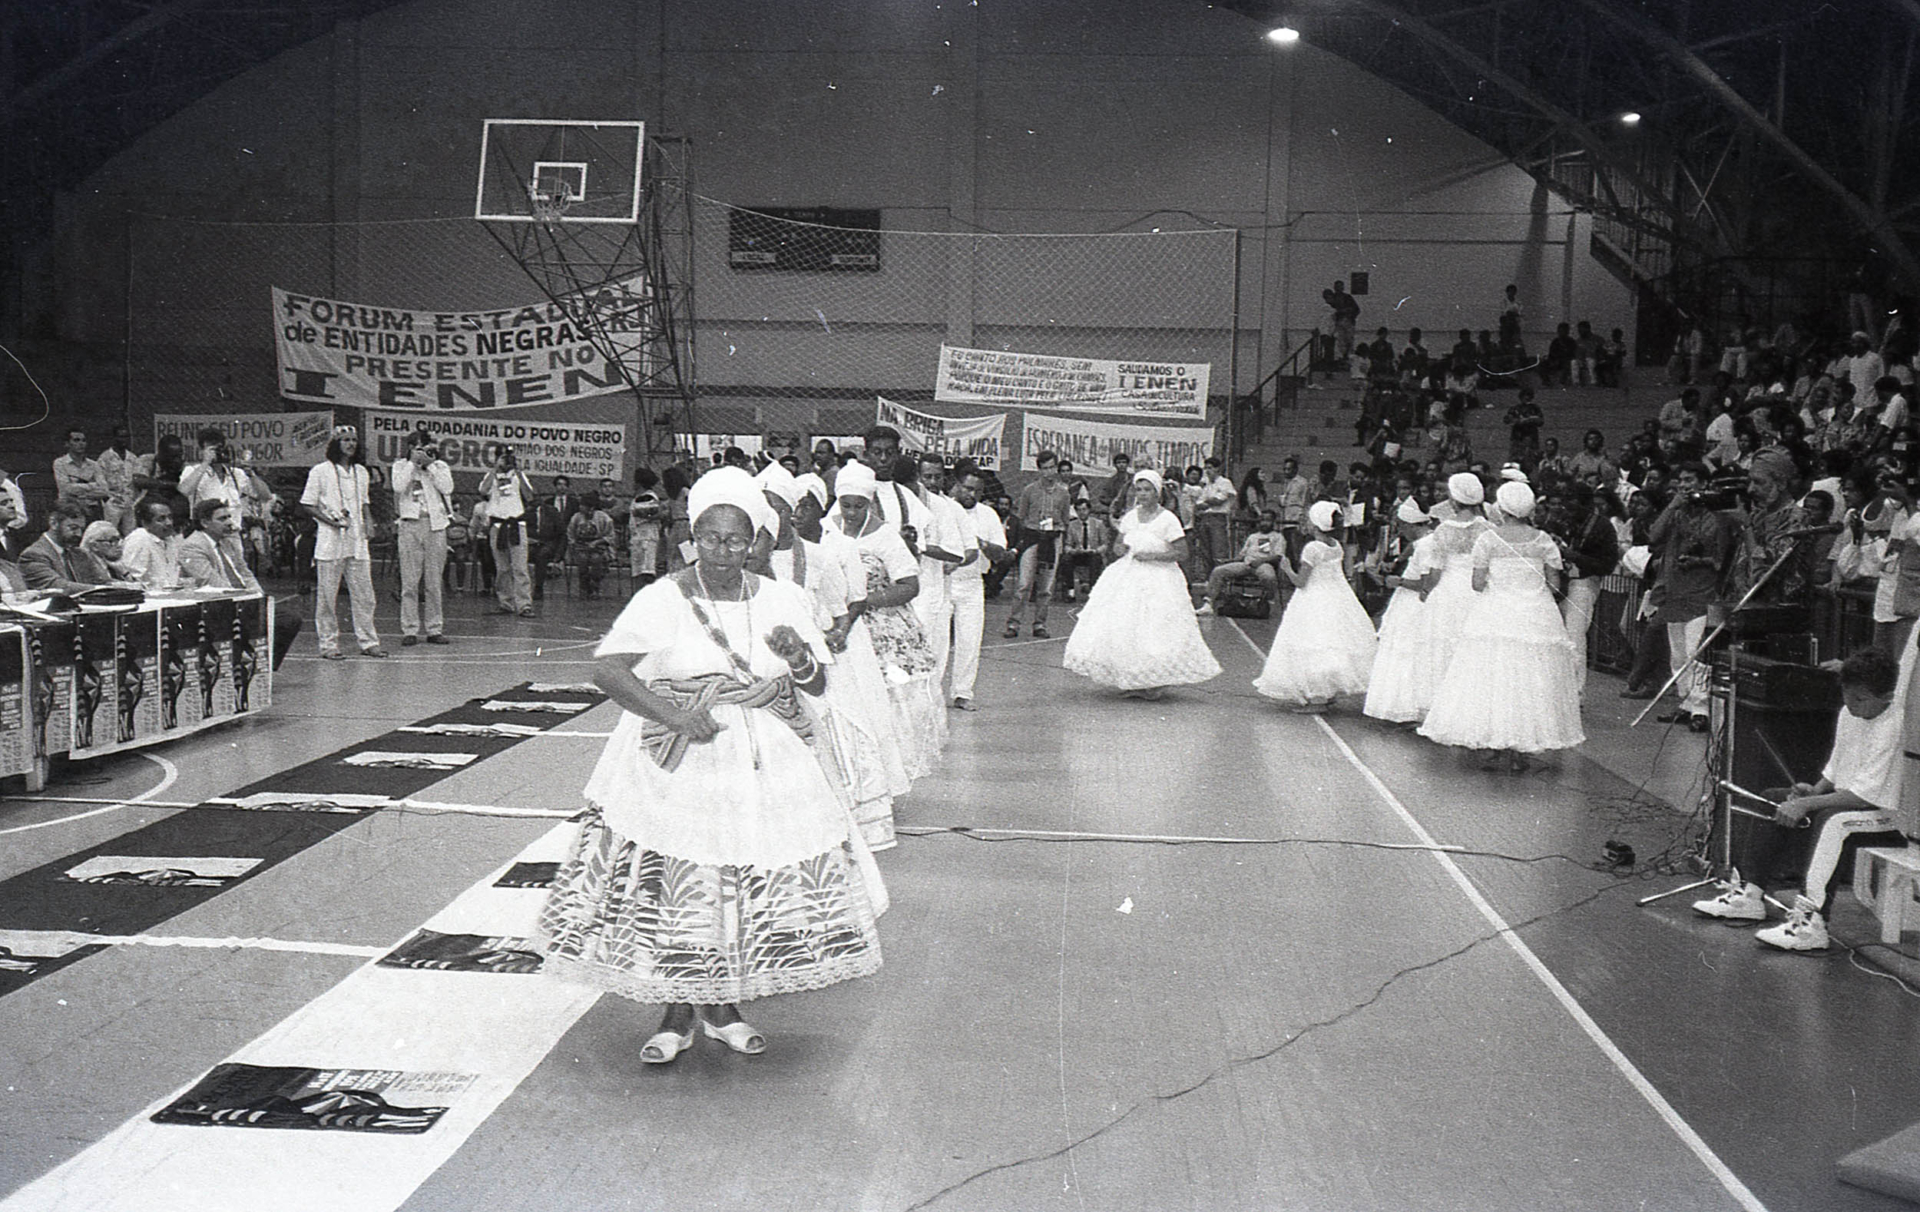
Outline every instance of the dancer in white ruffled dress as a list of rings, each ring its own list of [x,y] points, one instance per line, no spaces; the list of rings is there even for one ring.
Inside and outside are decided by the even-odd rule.
[[[1297,565],[1281,567],[1297,589],[1286,606],[1262,671],[1252,684],[1259,693],[1302,711],[1325,711],[1340,695],[1365,693],[1378,646],[1373,624],[1355,595],[1344,571],[1343,551],[1336,532],[1341,524],[1341,509],[1329,500],[1311,505],[1307,515],[1314,534],[1301,551]]]
[[[1094,584],[1066,646],[1062,664],[1068,670],[1127,693],[1131,697],[1158,698],[1167,687],[1205,682],[1222,671],[1198,629],[1184,568],[1189,548],[1179,518],[1161,505],[1163,479],[1157,471],[1145,468],[1134,475],[1131,488],[1132,508],[1118,521],[1116,546],[1124,550]]]
[[[931,644],[911,604],[920,591],[920,565],[893,523],[888,522],[874,502],[878,484],[871,470],[861,463],[844,466],[836,477],[836,514],[841,532],[858,546],[867,574],[865,620],[885,676],[903,761],[909,778],[917,780],[932,772],[938,760],[947,728],[943,693],[933,678],[938,666]]]
[[[850,818],[845,800],[813,748],[814,726],[797,697],[822,691],[832,662],[806,592],[744,570],[758,530],[770,514],[759,486],[741,470],[720,468],[691,490],[695,565],[638,590],[596,650],[595,682],[624,710],[583,791],[589,810],[540,912],[536,932],[545,974],[642,1001],[669,1004],[658,1030],[639,1051],[644,1063],[667,1063],[693,1044],[695,1029],[739,1053],[764,1052],[766,1038],[740,1018],[738,1002],[824,986],[877,971],[882,962],[874,920],[884,908],[884,888]]]
[[[816,497],[779,463],[774,461],[758,477],[778,518],[778,533],[767,566],[777,580],[803,585],[813,598],[829,649],[837,656],[834,674],[817,703],[826,729],[827,751],[854,804],[854,816],[869,847],[876,851],[894,847],[894,799],[911,789],[902,761],[883,674],[864,623],[858,619],[854,602],[864,603],[866,571],[856,548],[838,532],[823,531],[824,483]],[[843,555],[828,550],[823,540],[829,535],[852,548]],[[848,575],[858,576],[857,585],[849,585]]]
[[[1489,768],[1503,764],[1516,771],[1527,768],[1527,754],[1575,746],[1583,741],[1576,655],[1551,591],[1548,572],[1563,566],[1557,541],[1528,524],[1536,502],[1532,490],[1521,482],[1502,483],[1495,498],[1506,521],[1476,539],[1472,555],[1475,600],[1420,733],[1439,743],[1484,751]]]
[[[1429,680],[1436,688],[1450,663],[1455,646],[1476,599],[1472,583],[1474,545],[1480,535],[1492,529],[1482,511],[1486,491],[1478,476],[1460,471],[1447,480],[1448,502],[1435,505],[1434,515],[1439,521],[1433,536],[1433,559],[1440,572],[1439,580],[1427,596],[1431,641],[1427,654]]]
[[[1434,551],[1433,520],[1411,496],[1400,506],[1396,521],[1415,536],[1406,567],[1397,575],[1386,578],[1394,592],[1377,629],[1379,642],[1363,710],[1365,715],[1395,723],[1416,723],[1423,719],[1431,703],[1436,680],[1429,652],[1433,645],[1432,614],[1426,599],[1441,575]]]

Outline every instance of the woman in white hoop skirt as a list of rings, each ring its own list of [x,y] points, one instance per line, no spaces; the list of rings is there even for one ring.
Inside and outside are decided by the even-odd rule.
[[[1520,482],[1501,484],[1495,499],[1505,520],[1476,539],[1472,553],[1472,585],[1477,594],[1420,733],[1439,743],[1482,751],[1488,768],[1526,769],[1528,754],[1575,746],[1582,742],[1577,658],[1549,586],[1548,571],[1562,567],[1557,541],[1528,524],[1536,502],[1531,488]]]
[[[1118,521],[1116,544],[1124,553],[1095,582],[1064,650],[1064,668],[1137,698],[1159,698],[1167,687],[1205,682],[1222,672],[1198,629],[1184,568],[1188,553],[1185,531],[1177,517],[1161,505],[1162,477],[1156,470],[1144,469],[1135,474],[1131,487],[1132,508]]]
[[[1261,673],[1252,684],[1259,693],[1303,712],[1325,711],[1339,695],[1366,693],[1378,643],[1373,625],[1345,576],[1342,548],[1336,531],[1342,523],[1339,507],[1329,500],[1312,504],[1308,517],[1315,534],[1302,550],[1296,567],[1282,567],[1297,589],[1287,605]]]
[[[1394,593],[1382,617],[1378,632],[1379,644],[1363,711],[1367,716],[1401,724],[1418,724],[1429,708],[1436,683],[1429,650],[1433,647],[1432,616],[1427,599],[1440,575],[1434,559],[1433,517],[1423,512],[1415,498],[1408,497],[1397,512],[1397,521],[1414,537],[1408,562],[1399,576],[1386,578]]]
[[[1480,535],[1492,529],[1482,510],[1486,491],[1478,476],[1460,471],[1447,480],[1448,501],[1435,506],[1433,515],[1438,523],[1433,534],[1430,559],[1439,570],[1439,578],[1427,597],[1429,640],[1427,654],[1429,687],[1436,688],[1447,670],[1467,616],[1477,599],[1472,583],[1474,545]]]

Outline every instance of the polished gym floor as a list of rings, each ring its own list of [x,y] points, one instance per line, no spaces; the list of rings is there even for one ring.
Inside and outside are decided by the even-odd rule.
[[[1156,702],[1119,699],[1059,670],[1061,640],[988,641],[976,713],[956,714],[943,763],[900,807],[901,845],[880,856],[894,905],[881,924],[887,964],[878,977],[747,1007],[772,1047],[755,1059],[703,1043],[668,1067],[638,1061],[658,1011],[516,971],[432,971],[374,963],[420,931],[524,937],[540,890],[498,886],[515,864],[557,859],[580,787],[618,710],[604,701],[505,741],[395,732],[483,700],[570,693],[617,601],[555,597],[534,621],[497,617],[478,596],[453,597],[449,647],[400,648],[390,599],[380,614],[393,659],[320,662],[303,636],[264,716],[149,752],[67,767],[43,799],[0,799],[0,945],[49,958],[0,982],[0,1209],[150,1210],[791,1209],[1684,1209],[1867,1210],[1905,1205],[1836,1182],[1838,1156],[1920,1120],[1909,1060],[1920,1048],[1920,1002],[1867,951],[1772,954],[1741,930],[1694,918],[1683,895],[1642,908],[1635,901],[1692,880],[1684,860],[1704,738],[1631,719],[1615,679],[1595,674],[1587,692],[1588,746],[1525,774],[1492,774],[1350,709],[1324,717],[1287,714],[1250,690],[1273,625],[1214,618],[1202,624],[1225,674]],[[393,1104],[447,1108],[426,1131],[387,1133],[153,1123],[151,1117],[224,1063],[429,1075]],[[475,755],[452,771],[401,770],[405,803],[355,814],[247,812],[204,802],[277,779],[303,792],[360,788],[302,783],[346,753],[396,747]],[[259,859],[239,879],[193,887],[77,884],[66,872],[100,855]],[[1604,869],[1607,841],[1632,845],[1633,869]]]

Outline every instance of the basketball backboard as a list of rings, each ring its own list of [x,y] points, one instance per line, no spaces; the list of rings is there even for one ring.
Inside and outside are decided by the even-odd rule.
[[[632,224],[639,220],[645,123],[636,121],[563,121],[524,119],[485,119],[483,129],[475,219],[494,222],[544,222]]]

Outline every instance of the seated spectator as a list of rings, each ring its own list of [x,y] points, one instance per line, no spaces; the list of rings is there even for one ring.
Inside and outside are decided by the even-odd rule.
[[[1571,478],[1585,483],[1594,488],[1609,488],[1620,478],[1617,464],[1606,454],[1604,433],[1597,428],[1586,430],[1583,448],[1568,460],[1567,473]]]
[[[86,503],[62,497],[51,509],[47,531],[22,551],[19,562],[21,571],[32,588],[63,594],[79,593],[95,586],[109,584],[115,579],[109,569],[81,545],[88,522]]]
[[[615,549],[616,527],[611,517],[600,507],[596,494],[589,493],[580,498],[567,530],[568,560],[579,569],[582,596],[594,597],[610,566]]]
[[[1590,385],[1598,383],[1598,368],[1605,355],[1605,343],[1592,329],[1590,321],[1580,320],[1576,326],[1572,364],[1575,382]]]
[[[1769,791],[1768,798],[1780,802],[1773,813],[1778,829],[1761,825],[1734,829],[1735,866],[1718,897],[1695,903],[1695,911],[1723,920],[1764,922],[1768,913],[1760,881],[1770,876],[1781,849],[1800,827],[1809,828],[1812,844],[1787,923],[1757,932],[1757,941],[1787,951],[1818,951],[1829,946],[1826,919],[1844,860],[1861,846],[1905,846],[1906,840],[1896,827],[1904,760],[1904,672],[1892,658],[1871,648],[1849,655],[1839,671],[1844,706],[1837,720],[1831,753],[1818,781]]]
[[[1622,328],[1612,328],[1609,338],[1603,345],[1601,355],[1595,365],[1596,382],[1603,387],[1619,387],[1623,385],[1623,377],[1628,351]]]
[[[132,580],[122,562],[123,546],[117,523],[103,519],[89,523],[83,534],[81,547],[96,558],[116,580]]]
[[[1107,553],[1113,542],[1113,527],[1106,519],[1093,513],[1091,499],[1083,497],[1073,502],[1073,515],[1067,522],[1064,539],[1064,554],[1056,578],[1065,585],[1064,599],[1068,601],[1084,600],[1093,582],[1097,580],[1104,569]]]
[[[0,554],[0,601],[13,602],[43,596],[30,585],[18,564]],[[15,506],[9,494],[0,493],[0,532],[10,527],[15,519]]]
[[[1548,437],[1543,441],[1541,457],[1537,467],[1537,474],[1543,477],[1571,478],[1569,457],[1561,453],[1558,438]]]
[[[1403,389],[1418,390],[1423,384],[1432,360],[1423,342],[1422,329],[1414,328],[1409,331],[1407,344],[1400,353],[1397,362],[1398,380]]]
[[[1366,377],[1374,386],[1393,386],[1398,380],[1397,354],[1389,338],[1389,330],[1384,326],[1376,330],[1374,341],[1359,346],[1355,353],[1365,359]]]
[[[1832,554],[1839,537],[1838,532],[1814,535],[1812,539],[1811,581],[1815,586],[1826,586],[1832,582],[1834,571]],[[1816,489],[1806,494],[1800,503],[1808,526],[1817,528],[1829,525],[1836,505],[1833,495],[1826,490]]]
[[[1260,581],[1269,597],[1277,596],[1279,584],[1278,566],[1287,558],[1286,539],[1279,533],[1277,516],[1270,511],[1261,514],[1254,530],[1243,543],[1236,558],[1216,566],[1208,576],[1203,599],[1196,613],[1208,616],[1216,611],[1220,591],[1229,581],[1241,576],[1252,575]]]
[[[179,558],[182,581],[194,587],[254,593],[263,593],[260,584],[246,565],[243,543],[235,532],[231,505],[218,498],[208,497],[194,506],[195,532],[181,542]],[[277,670],[304,624],[301,614],[290,600],[276,600],[272,641],[272,667]]]

